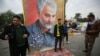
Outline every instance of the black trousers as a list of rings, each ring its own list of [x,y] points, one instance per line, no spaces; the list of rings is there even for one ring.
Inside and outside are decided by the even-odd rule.
[[[64,37],[66,37],[66,41],[68,41],[68,33],[64,33]]]
[[[14,47],[11,48],[10,46],[10,56],[26,56],[26,46],[20,46],[22,47],[18,47],[14,49]]]
[[[55,50],[56,52],[58,41],[59,43],[59,47],[61,50],[62,41],[62,37],[56,37],[55,40]]]

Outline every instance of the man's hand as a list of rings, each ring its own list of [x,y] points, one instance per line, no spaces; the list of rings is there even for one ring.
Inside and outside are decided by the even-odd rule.
[[[91,33],[95,33],[99,31],[95,30],[89,30],[86,32]]]
[[[23,38],[27,38],[28,36],[29,35],[25,34],[24,33]]]
[[[8,40],[9,39],[8,35],[5,35],[5,39]]]

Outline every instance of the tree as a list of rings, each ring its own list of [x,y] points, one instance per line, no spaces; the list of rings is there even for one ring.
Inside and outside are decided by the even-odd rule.
[[[0,31],[2,27],[3,29],[5,22],[8,22],[10,24],[12,22],[12,18],[15,14],[16,16],[16,14],[9,10],[6,12],[4,12],[0,14]],[[21,18],[21,22],[24,23],[23,14],[21,13],[19,14],[18,14]]]
[[[16,14],[9,10],[6,12],[4,12],[0,14],[0,32],[1,30],[4,26],[5,22],[11,23],[12,21],[12,16],[14,16]]]
[[[81,15],[81,13],[76,13],[74,17],[74,19],[80,19]]]
[[[24,20],[22,12],[21,14],[17,14],[21,17],[21,21],[24,25]]]
[[[6,12],[1,13],[0,17],[5,21],[9,22],[10,23],[11,23],[12,17],[13,16],[16,14],[9,10]]]
[[[13,22],[12,21],[12,17],[16,14],[9,10],[5,13],[6,15],[6,21],[9,23]]]
[[[0,16],[0,27],[1,27],[3,23],[4,25],[4,21],[5,21],[1,15]]]
[[[87,22],[87,18],[80,18],[82,19],[78,19],[77,21],[82,22]]]

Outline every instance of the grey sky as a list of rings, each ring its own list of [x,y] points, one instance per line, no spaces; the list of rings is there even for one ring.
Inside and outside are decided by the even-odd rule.
[[[66,12],[65,12],[67,16],[68,19],[72,17],[74,17],[75,13],[81,13],[82,15],[82,17],[86,17],[87,16],[89,12],[92,12],[96,15],[95,16],[100,18],[100,10],[99,12],[100,8],[100,0],[68,0],[68,1],[66,5]],[[14,12],[15,13],[22,13],[23,12],[22,5],[22,0],[0,0],[0,13],[3,12],[8,11],[6,10],[10,10]]]
[[[22,6],[22,0],[0,0],[0,13],[3,12],[7,12],[5,11],[10,10],[14,12],[15,13],[22,13],[22,9],[23,11]]]
[[[81,13],[82,15],[80,16],[84,17],[88,17],[86,16],[91,12],[93,12],[95,14],[96,18],[99,17],[100,19],[100,10],[99,12],[100,8],[100,0],[68,0],[67,4],[66,5],[66,12],[65,12],[68,19],[75,16],[75,13]]]

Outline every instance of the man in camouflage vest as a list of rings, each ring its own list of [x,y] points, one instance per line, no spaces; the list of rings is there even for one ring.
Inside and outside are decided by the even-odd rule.
[[[88,54],[88,56],[90,55],[95,41],[96,37],[100,36],[99,35],[100,29],[100,20],[95,20],[95,16],[93,14],[89,14],[91,15],[88,15],[88,23],[85,36],[85,50],[82,51],[89,53]]]

